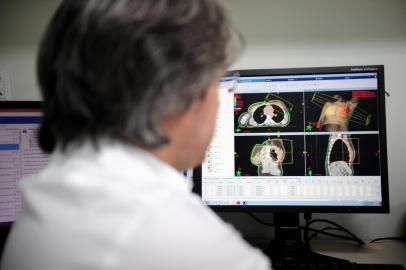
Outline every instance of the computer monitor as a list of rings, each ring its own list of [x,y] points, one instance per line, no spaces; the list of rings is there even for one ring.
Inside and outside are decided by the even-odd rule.
[[[19,180],[23,177],[31,175],[36,173],[46,165],[48,161],[48,156],[42,152],[38,144],[38,131],[42,115],[41,102],[21,101],[2,101],[0,104],[0,225],[8,226],[13,223],[21,208],[21,198],[17,186]]]
[[[194,171],[194,190],[201,195],[202,203],[218,211],[297,212],[311,213],[318,212],[332,213],[345,212],[389,212],[385,116],[384,66],[349,66],[343,67],[298,68],[282,69],[239,70],[240,77],[234,93],[229,93],[221,86],[229,82],[227,77],[220,84],[220,105],[214,138],[209,146],[202,166]]]

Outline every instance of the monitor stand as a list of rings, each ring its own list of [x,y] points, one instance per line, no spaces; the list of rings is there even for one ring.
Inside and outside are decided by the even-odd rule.
[[[275,239],[270,242],[269,248],[264,251],[271,259],[275,263],[294,263],[305,262],[336,261],[345,261],[340,259],[319,254],[311,251],[308,245],[305,244],[302,240],[302,236],[299,221],[299,213],[274,213],[275,235]]]
[[[299,213],[274,213],[275,235],[275,239],[270,242],[270,245],[266,252],[271,258],[274,261],[294,261],[298,260],[305,251],[305,247],[302,241],[301,235],[301,231],[299,227]]]

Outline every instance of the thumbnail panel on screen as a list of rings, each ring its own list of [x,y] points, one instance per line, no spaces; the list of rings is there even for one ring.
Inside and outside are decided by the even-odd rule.
[[[328,132],[351,131],[374,131],[378,130],[377,117],[376,113],[377,103],[377,98],[376,91],[358,91],[341,91],[305,92],[305,132],[316,132],[323,131]]]
[[[235,136],[234,142],[235,144],[235,176],[305,176],[305,169],[303,155],[304,143],[303,136]]]
[[[234,129],[236,133],[248,133],[281,132],[286,132],[303,131],[303,97],[302,93],[293,93],[239,93],[234,95]]]
[[[306,167],[307,175],[312,176],[375,176],[380,175],[380,165],[379,134],[341,134],[338,133],[329,135],[306,135]]]

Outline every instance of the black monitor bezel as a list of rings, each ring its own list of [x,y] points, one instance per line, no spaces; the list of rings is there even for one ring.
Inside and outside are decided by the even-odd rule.
[[[379,118],[378,120],[380,131],[379,135],[381,160],[381,176],[382,206],[239,206],[235,205],[219,206],[210,206],[214,211],[221,212],[271,212],[275,213],[284,212],[339,213],[389,213],[390,209],[389,202],[388,169],[387,152],[386,127],[385,98],[384,65],[362,65],[360,66],[347,66],[325,67],[294,68],[272,69],[256,69],[238,70],[241,76],[259,76],[296,75],[324,74],[333,73],[354,73],[377,72],[378,82],[378,100]],[[193,191],[201,196],[201,166],[193,170],[193,180],[194,184]]]
[[[29,109],[42,110],[43,108],[43,102],[41,101],[0,101],[0,110],[5,109]],[[14,224],[14,222],[0,222],[0,228],[8,228]]]
[[[0,109],[41,109],[39,110],[43,109],[43,102],[41,101],[0,101]]]

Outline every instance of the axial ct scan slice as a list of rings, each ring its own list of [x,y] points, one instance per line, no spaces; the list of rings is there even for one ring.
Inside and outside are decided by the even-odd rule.
[[[246,127],[250,128],[259,127],[284,127],[288,125],[290,121],[290,114],[288,109],[284,102],[280,100],[266,100],[261,102],[257,102],[250,105],[247,111],[241,114],[238,120],[239,127]]]
[[[292,154],[292,152],[288,153],[284,146],[284,140],[280,139],[269,139],[261,144],[256,144],[252,150],[250,159],[252,164],[258,167],[258,176],[279,176],[283,175],[283,170],[282,166],[283,162],[287,156]],[[293,142],[290,140],[286,140],[285,139],[286,143],[290,143],[292,149]],[[287,160],[292,160],[293,158],[291,155]]]

